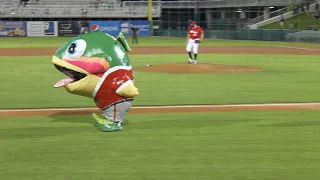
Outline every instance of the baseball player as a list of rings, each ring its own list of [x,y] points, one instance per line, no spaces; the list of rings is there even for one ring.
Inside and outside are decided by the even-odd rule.
[[[133,26],[131,27],[132,39],[132,43],[133,45],[135,41],[137,45],[138,43],[138,35],[140,31],[140,29],[135,26]]]
[[[201,27],[197,25],[195,21],[190,21],[190,24],[188,29],[187,42],[186,51],[187,51],[189,55],[189,59],[188,63],[190,64],[195,63],[193,64],[198,64],[197,56],[198,54],[199,43],[203,41],[204,35],[204,33]],[[193,59],[192,54],[191,50],[193,50],[194,57]]]

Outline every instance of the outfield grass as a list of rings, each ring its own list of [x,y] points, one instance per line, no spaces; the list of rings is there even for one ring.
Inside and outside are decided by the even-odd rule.
[[[30,37],[26,38],[16,37],[12,37],[10,38],[1,38],[0,44],[0,48],[17,48],[21,47],[25,48],[30,47],[58,47],[62,45],[66,41],[71,39],[66,37],[48,37],[50,38],[42,37]],[[320,47],[320,44],[308,43],[294,43],[284,42],[260,41],[238,40],[228,40],[210,39],[206,39],[200,46],[299,46],[316,47]],[[186,46],[186,38],[170,37],[139,37],[140,44],[136,45],[137,44],[131,44],[131,37],[126,37],[127,41],[132,47],[137,46]]]
[[[320,74],[319,56],[279,55],[217,55],[203,54],[199,57],[202,62],[236,65],[259,67],[265,70],[261,72],[229,74],[179,74],[157,73],[150,73],[134,71],[137,85],[140,91],[140,95],[136,97],[135,105],[156,105],[179,104],[224,104],[247,103],[295,102],[316,102],[320,101],[319,90],[319,83],[318,78]],[[95,106],[93,100],[83,97],[70,94],[66,92],[64,88],[57,89],[53,88],[54,83],[66,76],[56,70],[51,63],[50,57],[35,57],[2,57],[5,61],[0,62],[3,69],[0,73],[1,91],[0,89],[1,99],[0,108],[25,108],[48,107],[72,107]],[[148,64],[186,63],[186,55],[132,55],[131,59],[134,67],[144,66]]]
[[[218,179],[229,180],[241,179],[252,180],[262,179],[267,180],[299,180],[303,179],[312,180],[317,180],[320,175],[319,169],[320,153],[320,137],[316,135],[320,130],[320,111],[307,111],[285,112],[274,112],[202,113],[180,113],[128,115],[129,123],[121,133],[103,133],[94,129],[90,122],[90,116],[17,117],[1,119],[0,134],[0,165],[1,179],[8,180],[31,180],[38,179],[57,180],[66,179],[70,180],[105,179],[129,180],[156,179],[189,180],[201,179],[206,180]]]

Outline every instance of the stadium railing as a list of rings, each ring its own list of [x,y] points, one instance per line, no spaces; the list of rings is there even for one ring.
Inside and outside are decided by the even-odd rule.
[[[305,3],[305,1],[303,0],[297,0],[299,1],[295,1],[291,4],[284,8],[274,11],[271,12],[266,14],[269,18],[271,18],[282,15],[283,14],[289,12],[293,10],[292,8],[293,6],[301,3]],[[259,16],[255,18],[250,19],[250,22],[249,20],[248,25],[257,23],[265,20],[265,15],[260,15],[262,16]],[[308,0],[310,3],[311,4],[317,0],[311,0],[313,1]]]
[[[170,1],[159,1],[155,0],[157,1],[153,1],[153,5],[157,5],[162,4],[160,5],[164,8],[192,8],[196,6],[196,5],[200,8],[216,8],[237,7],[249,7],[254,6],[258,7],[269,6],[287,6],[292,3],[296,3],[302,0],[248,0],[192,0]],[[148,5],[148,1],[124,1],[123,4],[124,6],[128,6],[132,7],[137,6],[146,6]]]
[[[295,14],[294,11],[290,9],[285,8],[274,13],[273,16],[266,20],[262,20],[261,21],[262,17],[258,17],[254,19],[249,20],[249,22],[245,25],[249,28],[252,29],[256,29],[262,26],[280,21],[281,17],[282,14],[285,20],[286,19],[294,17],[294,16],[306,13],[306,12],[316,12],[316,4],[319,3],[320,3],[320,0],[317,0],[310,2],[308,11],[304,3],[302,4],[304,8],[304,11],[301,11],[300,7]],[[288,12],[285,11],[287,10]]]

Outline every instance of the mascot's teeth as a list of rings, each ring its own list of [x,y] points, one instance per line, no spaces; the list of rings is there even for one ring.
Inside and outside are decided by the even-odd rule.
[[[56,88],[62,87],[75,81],[75,79],[73,78],[65,78],[67,79],[63,79],[57,82],[54,86]]]

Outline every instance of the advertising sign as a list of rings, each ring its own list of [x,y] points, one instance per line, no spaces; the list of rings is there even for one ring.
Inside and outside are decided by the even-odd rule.
[[[22,21],[0,21],[0,36],[15,36],[17,37],[22,36],[20,37],[26,36],[26,22]]]
[[[58,28],[57,21],[28,21],[27,24],[27,36],[58,36]]]
[[[120,21],[90,21],[89,25],[90,27],[90,32],[100,31],[101,32],[107,33],[113,36],[117,36],[119,34],[120,30]]]
[[[53,36],[55,33],[55,26],[54,22],[44,22],[44,35]]]
[[[135,27],[139,29],[138,31],[138,35],[141,36],[150,36],[150,22],[146,20],[131,20],[127,21],[121,21],[120,28],[121,26],[121,32],[126,36],[130,36],[132,35],[131,31],[131,28]]]
[[[58,24],[58,36],[77,36],[81,34],[84,34],[89,32],[89,22],[87,21],[59,21]]]

